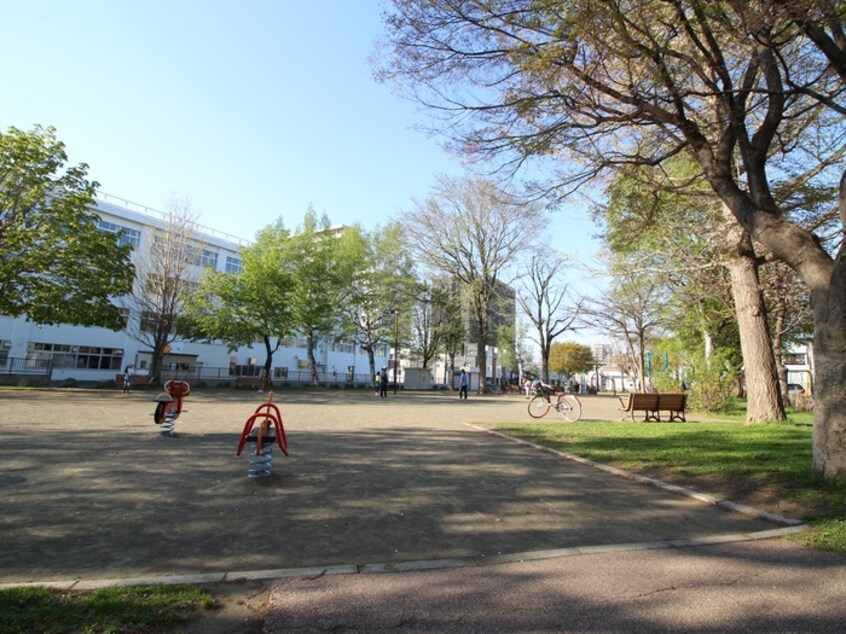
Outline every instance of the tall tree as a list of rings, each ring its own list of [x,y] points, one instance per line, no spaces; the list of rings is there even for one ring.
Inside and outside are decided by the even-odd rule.
[[[186,317],[194,324],[197,335],[223,341],[233,350],[241,346],[248,346],[260,339],[264,344],[266,355],[264,364],[265,376],[271,378],[272,360],[282,341],[293,334],[292,305],[293,282],[290,263],[285,260],[285,243],[290,237],[281,220],[259,231],[255,243],[241,250],[242,271],[237,273],[225,273],[210,269],[205,272],[198,288],[191,296]]]
[[[307,339],[307,353],[310,364],[313,386],[319,383],[319,369],[315,353],[318,341],[333,339],[341,327],[344,293],[353,276],[354,260],[341,257],[344,252],[351,252],[344,240],[358,240],[357,230],[333,228],[325,215],[319,219],[313,209],[309,208],[304,218],[302,226],[286,242],[286,252],[284,258],[291,268],[293,282],[291,310],[293,328]]]
[[[481,392],[486,389],[487,347],[494,342],[495,334],[492,318],[496,305],[498,285],[502,283],[507,270],[526,249],[531,238],[540,233],[542,214],[537,206],[524,203],[503,191],[490,181],[475,178],[453,179],[441,177],[429,198],[407,214],[405,225],[410,237],[410,243],[430,269],[458,279],[468,301],[472,327],[478,349]]]
[[[824,178],[823,165],[837,163],[843,143],[846,108],[846,44],[841,3],[826,0],[745,3],[714,0],[680,0],[676,2],[642,2],[635,0],[575,0],[569,3],[480,0],[393,0],[394,10],[386,16],[394,55],[382,76],[406,82],[410,92],[450,119],[448,129],[462,149],[480,158],[497,158],[516,168],[532,157],[575,156],[578,160],[558,163],[564,170],[552,186],[562,193],[612,167],[632,163],[657,164],[684,151],[697,161],[706,180],[745,232],[794,269],[808,287],[814,304],[814,340],[817,380],[812,467],[819,476],[846,482],[846,242],[832,256],[814,234],[786,216],[772,190],[787,164],[800,161],[799,153]],[[846,225],[846,173],[841,180],[841,225]]]
[[[785,419],[785,413],[778,388],[778,380],[766,309],[758,275],[759,260],[748,234],[734,222],[729,221],[730,216],[710,189],[705,189],[691,161],[683,156],[667,162],[663,169],[641,166],[628,167],[617,172],[608,190],[609,196],[605,217],[609,225],[608,242],[614,252],[625,254],[631,262],[636,253],[639,267],[650,271],[678,293],[691,291],[712,297],[721,293],[715,287],[701,288],[701,282],[718,279],[704,270],[710,267],[726,267],[744,362],[747,394],[747,423]],[[685,231],[684,226],[698,225],[697,232]],[[713,334],[703,330],[703,337]]]
[[[376,373],[375,352],[377,347],[393,342],[395,335],[395,320],[389,314],[408,315],[412,302],[414,283],[411,260],[408,256],[402,229],[399,224],[393,223],[377,228],[368,233],[359,227],[352,227],[346,233],[341,255],[351,268],[351,275],[344,287],[340,330],[338,336],[349,337],[368,354],[371,377]]]
[[[194,239],[197,228],[197,211],[189,199],[173,196],[166,204],[167,218],[163,225],[150,236],[149,248],[139,251],[136,260],[137,275],[132,293],[122,299],[131,316],[127,329],[128,335],[152,350],[151,378],[160,380],[163,367],[163,359],[167,349],[179,336],[177,326],[186,313],[186,304],[199,282],[203,263],[203,254]]]
[[[574,325],[579,316],[582,300],[578,299],[571,303],[568,292],[569,286],[565,281],[567,264],[565,257],[551,255],[545,252],[535,252],[521,277],[522,287],[518,294],[518,300],[522,309],[534,327],[535,335],[529,337],[539,345],[542,375],[545,381],[549,383],[549,362],[551,347],[555,338],[567,331],[574,329]]]
[[[441,349],[446,358],[444,381],[450,392],[453,388],[456,357],[461,346],[467,337],[466,321],[462,312],[463,301],[461,287],[453,278],[444,277],[435,279],[432,289],[433,310],[435,338],[440,342]]]
[[[422,367],[426,369],[436,356],[441,346],[440,332],[437,327],[437,309],[435,305],[435,297],[436,293],[433,282],[423,281],[419,283],[416,300],[411,308],[411,353],[418,358]]]
[[[118,245],[115,235],[98,230],[98,217],[88,210],[93,207],[97,184],[86,180],[87,165],[66,166],[67,157],[64,144],[57,139],[54,128],[37,126],[27,133],[13,127],[0,134],[0,314],[12,317],[24,315],[38,324],[63,323],[105,327],[120,331],[125,321],[114,299],[130,291],[135,273],[130,259],[131,245]]]

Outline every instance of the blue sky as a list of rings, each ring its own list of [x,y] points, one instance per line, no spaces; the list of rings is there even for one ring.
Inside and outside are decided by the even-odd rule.
[[[88,162],[90,179],[100,182],[100,191],[160,210],[172,194],[187,196],[200,211],[200,223],[249,240],[260,229],[281,216],[289,228],[298,225],[309,204],[338,224],[361,223],[366,229],[385,222],[427,196],[438,174],[460,175],[464,170],[459,161],[442,150],[439,143],[416,129],[426,115],[374,80],[367,60],[382,29],[378,0],[225,0],[146,0],[0,0],[0,72],[0,128],[53,125],[66,145],[71,163]],[[586,210],[554,216],[552,244],[586,258],[594,249]]]

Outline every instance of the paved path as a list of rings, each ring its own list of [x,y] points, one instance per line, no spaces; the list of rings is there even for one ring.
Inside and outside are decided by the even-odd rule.
[[[0,443],[6,449],[0,471],[0,583],[45,582],[77,588],[149,578],[177,581],[213,581],[241,578],[287,578],[272,598],[267,631],[361,630],[478,631],[563,630],[603,630],[602,618],[621,631],[665,629],[660,612],[672,613],[661,597],[693,603],[679,623],[719,623],[713,610],[731,612],[731,606],[709,599],[717,595],[747,611],[750,600],[762,609],[777,598],[791,614],[796,583],[817,587],[821,630],[843,619],[842,601],[831,607],[826,598],[844,590],[842,559],[802,549],[781,540],[729,543],[767,534],[774,524],[618,477],[486,432],[496,422],[529,422],[525,400],[517,396],[476,398],[463,403],[447,394],[400,394],[383,401],[368,393],[337,391],[277,394],[290,440],[291,458],[276,457],[272,477],[262,482],[246,479],[247,458],[234,456],[241,427],[265,396],[250,392],[192,394],[174,439],[156,435],[150,392],[42,391],[0,391]],[[584,398],[585,420],[613,420],[617,401],[599,397]],[[702,613],[694,608],[703,602],[711,606]],[[775,572],[789,565],[789,575]]]

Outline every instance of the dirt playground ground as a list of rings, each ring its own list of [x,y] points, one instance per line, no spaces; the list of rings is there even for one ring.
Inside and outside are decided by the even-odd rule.
[[[479,428],[503,421],[529,421],[523,396],[483,396],[462,402],[450,393],[400,393],[383,400],[366,391],[322,390],[276,393],[290,443],[290,458],[275,448],[272,477],[260,481],[247,478],[248,457],[234,455],[244,422],[267,397],[253,391],[196,391],[188,397],[174,437],[162,437],[152,419],[155,392],[107,390],[0,390],[0,493],[0,582],[97,579],[295,568],[308,566],[404,562],[449,557],[489,557],[512,552],[765,530],[772,525],[632,483],[492,435]],[[617,400],[607,397],[584,397],[584,420],[615,420]]]

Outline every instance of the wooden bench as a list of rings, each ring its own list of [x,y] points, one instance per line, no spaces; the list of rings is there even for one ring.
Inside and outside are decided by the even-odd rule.
[[[262,388],[262,380],[260,377],[246,376],[239,376],[235,378],[235,389],[243,387],[259,389]]]
[[[670,416],[669,421],[679,421],[686,422],[685,414],[686,398],[686,394],[680,393],[669,393],[667,394],[659,394],[658,405],[659,411],[668,411]]]
[[[626,402],[620,397],[621,407],[617,408],[621,413],[621,420],[630,419],[633,423],[635,412],[641,411],[644,412],[644,421],[660,421],[659,408],[659,395],[651,393],[630,393]]]

